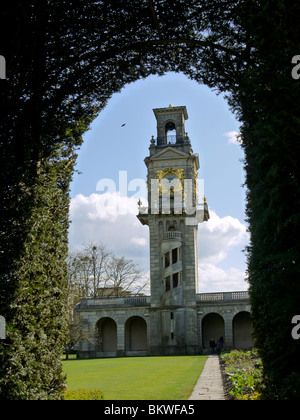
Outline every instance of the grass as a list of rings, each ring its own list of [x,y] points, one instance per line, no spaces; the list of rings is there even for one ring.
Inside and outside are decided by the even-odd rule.
[[[122,358],[79,360],[63,361],[64,370],[67,376],[67,385],[69,390],[78,389],[96,389],[104,391],[104,400],[186,400],[190,395],[201,373],[207,358],[206,356],[175,356],[171,357],[144,357]]]

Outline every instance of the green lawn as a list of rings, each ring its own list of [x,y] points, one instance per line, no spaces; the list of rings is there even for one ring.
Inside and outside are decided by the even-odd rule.
[[[68,389],[99,389],[103,391],[105,400],[186,400],[190,395],[201,373],[207,358],[206,356],[175,356],[171,357],[145,357],[123,358],[80,360],[71,360],[63,362],[64,370],[67,376],[67,383]]]

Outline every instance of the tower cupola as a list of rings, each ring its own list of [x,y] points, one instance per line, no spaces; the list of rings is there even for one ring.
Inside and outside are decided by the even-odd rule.
[[[150,154],[152,155],[160,151],[162,147],[170,146],[174,146],[187,153],[191,152],[191,149],[189,139],[185,130],[185,122],[188,118],[187,110],[185,106],[177,106],[169,105],[169,107],[163,108],[157,108],[153,109],[153,111],[157,121],[157,140],[152,139],[150,147]]]

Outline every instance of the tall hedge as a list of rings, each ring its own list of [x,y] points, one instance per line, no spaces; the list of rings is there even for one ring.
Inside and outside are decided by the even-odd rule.
[[[67,252],[68,208],[68,194],[67,183],[58,178],[66,175],[63,168],[64,163],[60,161],[61,171],[58,171],[57,165],[49,162],[43,164],[39,167],[35,185],[26,193],[30,195],[31,206],[30,213],[24,222],[27,233],[22,249],[5,285],[1,284],[1,310],[5,312],[7,323],[7,340],[1,348],[0,357],[0,399],[55,399],[60,398],[64,382],[60,358],[64,349],[66,328],[66,313],[65,309],[66,299],[66,268],[65,263]]]
[[[248,249],[248,269],[255,342],[263,361],[266,388],[264,397],[272,399],[300,399],[300,342],[291,337],[292,318],[300,312],[300,243],[299,239],[300,221],[300,82],[292,78],[292,58],[299,50],[300,32],[298,22],[300,14],[300,5],[294,2],[272,1],[256,6],[250,6],[245,17],[247,21],[246,28],[252,34],[251,44],[255,49],[254,56],[257,66],[246,70],[236,98],[241,105],[240,118],[243,123],[241,128],[245,155],[245,163],[247,194],[247,206],[246,210],[251,234],[251,243]]]

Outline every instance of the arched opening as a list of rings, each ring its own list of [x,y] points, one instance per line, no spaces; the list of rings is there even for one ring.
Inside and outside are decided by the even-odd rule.
[[[109,353],[113,352],[114,354],[117,350],[117,326],[115,321],[111,318],[106,317],[99,320],[96,325],[97,341],[97,350],[100,352]]]
[[[137,316],[133,316],[126,321],[125,328],[125,351],[146,351],[148,346],[147,339],[147,325],[145,320],[141,317]]]
[[[244,311],[238,313],[233,320],[233,342],[234,348],[241,349],[247,349],[253,347],[252,330],[252,326],[250,314],[249,312]]]
[[[195,153],[201,150],[200,165],[205,164],[205,179],[214,180],[208,188],[205,180],[205,190],[210,205],[209,196],[215,200],[214,210],[217,216],[214,220],[219,224],[211,235],[204,234],[207,240],[203,241],[201,230],[206,228],[203,224],[198,227],[198,255],[210,257],[209,251],[217,249],[218,255],[222,255],[224,265],[233,258],[239,268],[234,273],[240,281],[235,283],[236,290],[244,290],[247,286],[243,275],[246,268],[246,258],[244,253],[240,252],[247,244],[247,237],[242,235],[243,223],[236,224],[236,220],[231,219],[233,233],[237,233],[237,239],[232,247],[232,237],[223,232],[222,226],[227,219],[218,216],[226,205],[226,215],[234,214],[239,221],[245,220],[244,206],[245,190],[239,188],[244,181],[241,172],[243,154],[238,146],[228,142],[224,133],[230,130],[238,132],[240,124],[234,118],[222,96],[218,96],[209,88],[189,79],[183,73],[170,73],[160,77],[150,76],[145,79],[126,85],[121,94],[114,94],[106,107],[93,122],[91,130],[86,133],[84,146],[78,153],[78,171],[83,173],[80,177],[75,175],[71,185],[72,197],[71,201],[69,238],[70,246],[76,248],[89,241],[97,241],[99,237],[111,249],[127,258],[135,257],[145,273],[150,271],[148,230],[136,222],[136,217],[131,210],[131,198],[135,197],[137,203],[140,197],[143,205],[147,206],[147,189],[144,181],[146,172],[144,159],[147,154],[151,136],[156,134],[155,120],[152,114],[152,107],[166,105],[170,102],[180,105],[185,103],[185,97],[189,113],[186,127]],[[207,265],[202,258],[199,266],[203,281],[199,279],[199,290],[211,292],[218,291],[220,282],[231,275],[231,268],[220,270],[216,263]],[[97,185],[100,176],[96,170],[101,162],[101,177],[110,179],[115,186],[114,190],[96,191],[95,187],[87,187]],[[133,178],[141,179],[145,190],[141,190],[132,183]],[[116,203],[116,215],[112,218],[107,203]],[[123,179],[117,169],[126,167],[135,169],[129,171]],[[163,98],[162,103],[153,101],[153,95]],[[127,123],[124,127],[116,123],[116,118]],[[128,211],[126,215],[126,230],[124,226],[123,211]],[[106,141],[99,141],[99,132]],[[199,179],[204,176],[200,166]],[[182,228],[173,224],[177,232]],[[216,115],[221,117],[216,125]],[[112,153],[116,146],[119,153]],[[216,170],[223,174],[216,177]],[[202,189],[198,199],[203,197]],[[143,96],[143,106],[139,105]],[[213,141],[203,141],[209,137]],[[211,288],[205,287],[209,281]],[[201,136],[197,145],[199,132]],[[199,114],[201,108],[201,120]]]
[[[205,316],[202,321],[202,347],[205,349],[209,348],[209,343],[212,338],[216,343],[220,337],[224,337],[225,335],[225,328],[224,321],[223,317],[216,313],[210,313]]]
[[[176,142],[176,127],[174,122],[172,121],[170,121],[166,123],[165,128],[165,134],[166,144],[175,144]]]

